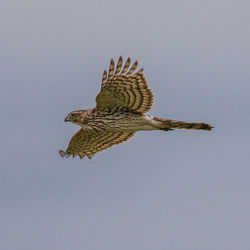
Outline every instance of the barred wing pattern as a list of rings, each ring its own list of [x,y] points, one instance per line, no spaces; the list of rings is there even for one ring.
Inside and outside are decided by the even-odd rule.
[[[110,111],[115,110],[127,110],[139,112],[144,113],[148,112],[151,108],[153,103],[153,95],[152,91],[148,87],[147,82],[143,74],[143,68],[134,74],[134,72],[138,64],[137,60],[129,70],[130,62],[130,58],[128,58],[123,68],[122,67],[122,57],[119,57],[116,69],[114,72],[114,61],[115,60],[111,59],[108,75],[106,70],[104,71],[102,81],[102,85],[100,93],[96,96],[97,110],[106,110]]]
[[[86,156],[90,158],[98,152],[117,144],[124,142],[131,138],[135,133],[136,132],[95,132],[91,132],[81,129],[72,137],[72,138],[70,142],[66,151],[60,150],[59,152],[62,157],[73,155],[73,157],[79,155],[80,159]]]

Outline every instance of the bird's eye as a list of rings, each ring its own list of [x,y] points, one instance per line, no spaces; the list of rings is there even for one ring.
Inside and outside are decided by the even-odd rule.
[[[73,113],[73,114],[70,115],[70,119],[75,120],[77,117],[77,115]]]

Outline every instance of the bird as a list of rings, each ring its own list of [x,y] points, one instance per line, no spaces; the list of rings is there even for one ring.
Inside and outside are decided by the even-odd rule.
[[[80,130],[74,134],[70,141],[66,151],[60,150],[59,153],[61,157],[78,156],[82,158],[86,156],[90,159],[98,152],[106,149],[114,145],[128,141],[137,132],[141,130],[154,130],[171,131],[176,129],[210,130],[214,127],[209,124],[179,121],[175,120],[160,118],[148,115],[147,114],[150,110],[154,101],[154,96],[152,91],[149,87],[146,79],[143,73],[143,68],[137,71],[136,70],[138,63],[136,60],[130,67],[131,60],[129,56],[123,66],[123,59],[120,55],[116,67],[113,59],[111,59],[108,72],[105,69],[103,74],[100,93],[96,97],[96,107],[83,110],[77,110],[69,113],[65,118],[65,122],[71,122],[80,126]]]

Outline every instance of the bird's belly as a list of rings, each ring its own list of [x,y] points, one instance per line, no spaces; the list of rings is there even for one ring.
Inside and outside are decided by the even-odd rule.
[[[106,122],[105,123],[106,130],[118,131],[122,131],[135,132],[141,130],[153,130],[157,128],[149,121],[149,120],[142,116],[138,117],[127,117],[123,119],[110,120]]]

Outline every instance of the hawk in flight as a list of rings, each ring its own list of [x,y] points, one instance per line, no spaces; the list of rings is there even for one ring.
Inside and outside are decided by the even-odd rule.
[[[81,127],[79,131],[75,133],[70,141],[66,151],[60,150],[59,153],[62,157],[73,155],[73,157],[79,155],[80,159],[86,156],[90,158],[96,153],[112,146],[129,140],[137,131],[144,130],[162,130],[167,131],[175,129],[185,129],[210,130],[213,128],[211,125],[203,123],[193,123],[153,117],[146,114],[152,107],[154,97],[152,92],[149,88],[146,80],[143,74],[143,68],[135,72],[138,62],[136,61],[130,68],[130,58],[128,58],[123,67],[123,60],[120,56],[115,69],[114,60],[111,58],[108,74],[106,70],[103,72],[101,91],[96,98],[96,107],[90,109],[73,111],[66,116],[65,121],[75,123]]]

